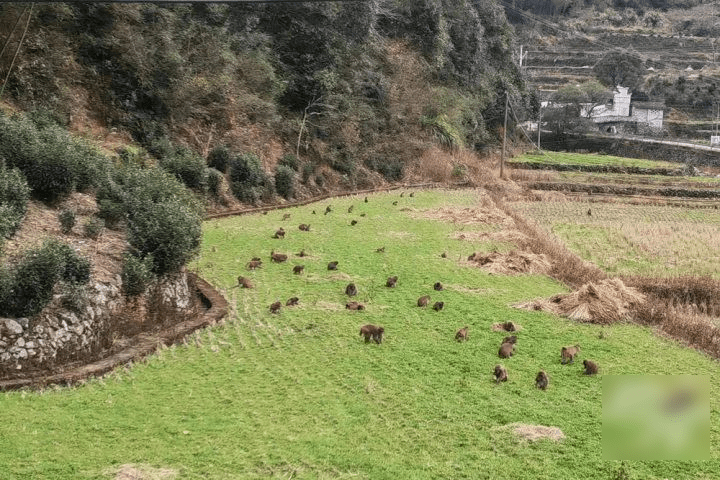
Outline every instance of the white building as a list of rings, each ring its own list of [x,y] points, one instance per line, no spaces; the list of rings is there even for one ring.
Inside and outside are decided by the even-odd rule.
[[[645,102],[631,101],[631,94],[628,87],[617,86],[615,90],[612,104],[595,106],[589,116],[595,123],[599,124],[601,130],[608,132],[626,131],[630,133],[645,133],[654,134],[661,133],[663,126],[664,106],[663,102]],[[587,116],[589,106],[583,110],[582,115]]]

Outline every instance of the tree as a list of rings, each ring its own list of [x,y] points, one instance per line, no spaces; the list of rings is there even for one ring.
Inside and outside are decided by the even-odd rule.
[[[542,115],[557,134],[573,131],[586,131],[594,127],[590,119],[598,107],[608,102],[612,97],[611,91],[594,79],[581,84],[572,84],[562,87],[552,95],[550,105]]]
[[[622,49],[614,49],[601,58],[594,67],[594,72],[597,77],[603,84],[612,88],[619,86],[629,87],[632,91],[637,88],[642,80],[644,69],[644,60],[640,57],[638,53]]]

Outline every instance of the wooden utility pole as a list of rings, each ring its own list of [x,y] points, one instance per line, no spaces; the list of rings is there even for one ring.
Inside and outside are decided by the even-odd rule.
[[[542,110],[542,106],[540,106],[539,110],[539,114],[537,126],[537,144],[538,150],[541,150],[540,142],[541,128]]]
[[[509,95],[506,89],[505,95],[506,93],[505,112],[504,118],[503,141],[502,152],[501,156],[500,169],[500,177],[504,180],[504,166],[506,147],[506,138],[508,110],[509,99]]]

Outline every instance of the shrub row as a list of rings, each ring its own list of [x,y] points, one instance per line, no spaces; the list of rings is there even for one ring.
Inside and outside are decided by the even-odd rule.
[[[37,124],[30,118],[19,115],[7,116],[0,114],[0,158],[4,158],[8,167],[17,168],[23,173],[34,197],[49,202],[62,198],[75,191],[85,191],[100,184],[109,170],[109,160],[89,145],[67,133],[63,128],[56,124],[48,121],[42,116],[35,116]]]
[[[34,315],[39,312],[52,300],[53,290],[58,282],[77,285],[87,283],[90,277],[91,267],[89,260],[78,255],[68,244],[54,240],[46,240],[41,247],[26,252],[16,261],[12,264],[0,267],[0,316],[22,317]]]

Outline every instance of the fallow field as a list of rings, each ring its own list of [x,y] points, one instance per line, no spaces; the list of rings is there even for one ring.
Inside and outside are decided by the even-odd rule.
[[[132,472],[140,478],[417,479],[434,478],[515,479],[713,479],[720,471],[717,361],[643,327],[627,322],[606,326],[583,324],[542,312],[513,309],[515,303],[566,292],[565,286],[542,274],[505,275],[485,270],[467,259],[472,252],[512,252],[512,223],[484,192],[435,190],[371,195],[341,198],[300,207],[205,222],[202,255],[193,267],[227,296],[234,308],[225,322],[192,335],[185,343],[163,349],[145,361],[74,388],[0,393],[0,473],[1,478],[108,479]],[[602,374],[677,374],[690,372],[711,377],[711,461],[603,461],[601,448],[601,396]],[[497,350],[506,332],[493,331],[493,324],[511,320],[520,326],[515,356],[501,361]],[[358,334],[361,324],[384,325],[386,336],[382,344],[364,343]],[[583,348],[574,365],[560,365],[560,347],[578,343]],[[562,435],[530,441],[521,434],[555,426]],[[500,362],[508,369],[509,382],[497,385],[492,381],[492,368]],[[440,311],[415,306],[422,294],[445,303]],[[592,359],[600,365],[600,376],[582,376],[582,359]],[[536,390],[533,379],[541,368],[550,375],[548,390]],[[611,204],[597,211],[598,222],[613,220]],[[245,264],[256,255],[264,261],[262,267],[249,272]],[[348,311],[344,306],[350,299],[365,304],[365,311]],[[456,330],[468,325],[469,341],[455,342]],[[270,263],[270,251],[288,254],[288,262]],[[357,285],[359,295],[351,299],[343,293],[348,282]],[[237,287],[238,275],[249,277],[254,289]],[[530,214],[544,206],[540,204],[515,204]],[[647,214],[680,221],[659,208]],[[398,275],[396,288],[385,287],[387,277]],[[287,232],[284,239],[271,238],[281,225]],[[276,315],[267,307],[277,300],[283,305]],[[298,306],[285,307],[286,299],[299,297]],[[330,261],[338,261],[338,270],[327,270]],[[304,265],[302,274],[292,274],[295,265]],[[299,231],[300,223],[310,224],[310,232]],[[435,282],[443,283],[443,291],[432,289]],[[588,231],[605,228],[600,222]],[[658,261],[642,260],[654,268]]]

